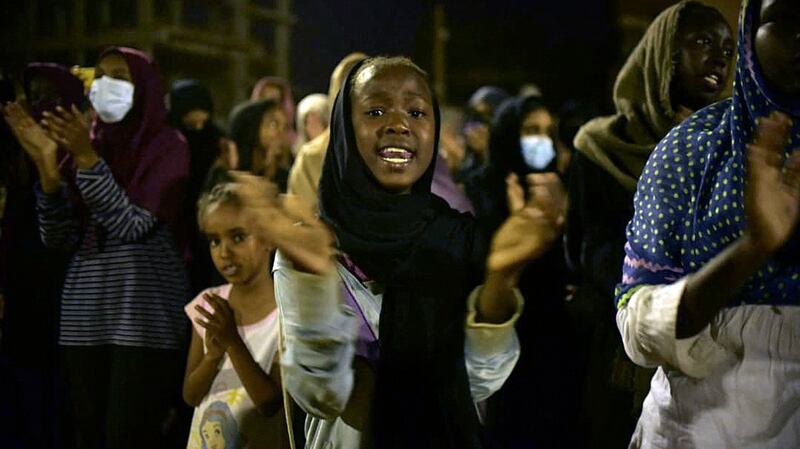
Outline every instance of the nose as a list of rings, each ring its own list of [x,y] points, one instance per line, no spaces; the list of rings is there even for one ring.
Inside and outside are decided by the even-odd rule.
[[[221,258],[227,259],[230,255],[230,249],[227,242],[223,240],[223,241],[220,242],[219,247],[219,254]]]
[[[383,131],[387,134],[406,135],[410,133],[408,122],[408,118],[405,113],[397,112],[389,112],[387,115],[387,121]]]

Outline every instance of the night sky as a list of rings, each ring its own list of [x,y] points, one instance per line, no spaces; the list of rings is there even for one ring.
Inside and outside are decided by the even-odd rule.
[[[459,104],[465,102],[472,91],[484,84],[496,84],[514,93],[523,82],[534,82],[540,85],[549,99],[557,104],[571,98],[600,103],[608,97],[609,74],[619,58],[609,2],[597,0],[483,0],[479,1],[443,0],[450,39],[447,45],[448,103]],[[401,54],[410,56],[425,69],[431,69],[433,8],[430,1],[298,0],[293,3],[293,12],[298,19],[292,34],[292,77],[298,96],[313,91],[326,92],[330,71],[345,54],[357,50],[372,54]]]

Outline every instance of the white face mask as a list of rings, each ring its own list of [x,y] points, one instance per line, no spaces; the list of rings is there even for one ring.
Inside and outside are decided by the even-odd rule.
[[[520,138],[520,144],[524,161],[531,169],[538,170],[543,170],[550,164],[555,157],[555,151],[553,142],[550,137],[541,135],[534,135],[530,136],[525,136]]]
[[[92,105],[101,120],[105,123],[117,123],[123,119],[133,106],[133,101],[134,85],[129,81],[115,79],[107,76],[103,76],[92,82],[89,94],[89,98]]]

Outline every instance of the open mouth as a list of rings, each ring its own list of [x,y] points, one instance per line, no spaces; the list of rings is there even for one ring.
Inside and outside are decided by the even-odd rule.
[[[390,146],[382,148],[378,151],[378,155],[381,160],[391,166],[398,167],[403,167],[409,165],[415,157],[415,152],[409,149],[395,146]]]
[[[234,264],[228,264],[224,266],[223,266],[220,271],[225,276],[234,276],[238,273],[239,269],[238,265]]]
[[[718,90],[721,88],[722,78],[719,74],[713,73],[707,75],[703,78],[705,85],[710,89],[714,90]]]

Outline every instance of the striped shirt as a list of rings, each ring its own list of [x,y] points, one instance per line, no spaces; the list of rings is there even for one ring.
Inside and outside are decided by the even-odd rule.
[[[46,194],[37,189],[37,206],[40,233],[43,243],[50,248],[75,251],[68,267],[62,294],[59,341],[60,345],[98,345],[107,344],[166,349],[177,349],[184,346],[188,323],[182,309],[189,298],[185,268],[168,229],[150,212],[132,203],[125,192],[116,182],[107,164],[101,160],[93,168],[76,170],[76,185],[91,216],[88,226],[81,227],[72,206],[67,199],[65,186],[58,192]]]

